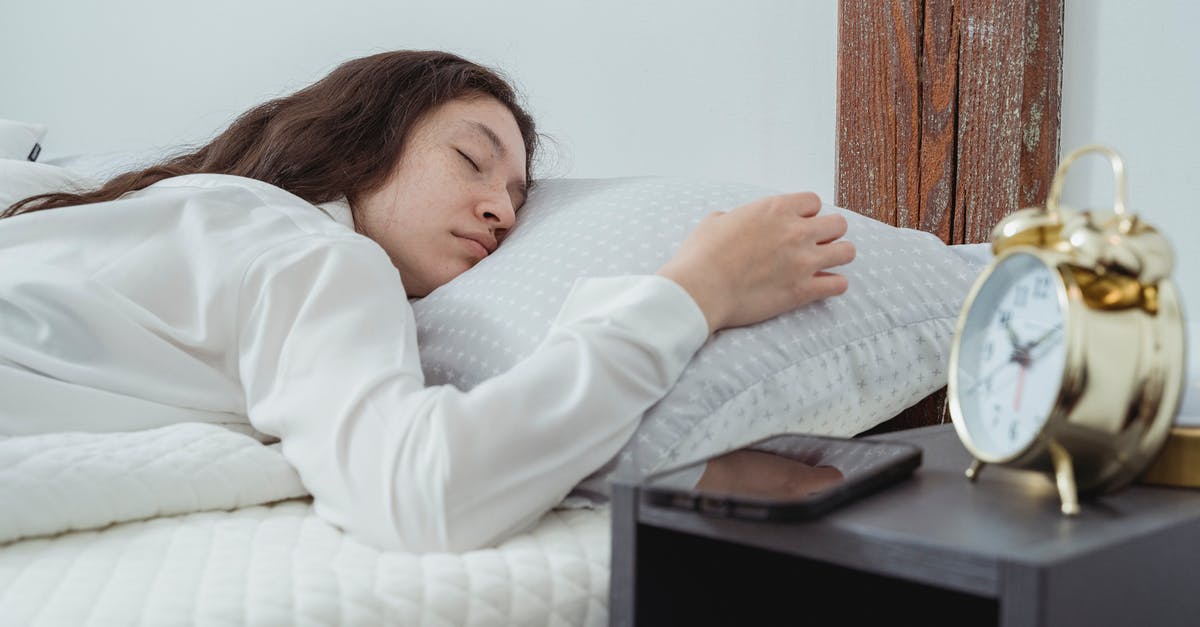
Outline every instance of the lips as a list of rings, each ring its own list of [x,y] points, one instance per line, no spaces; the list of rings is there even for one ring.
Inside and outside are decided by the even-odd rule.
[[[494,240],[481,235],[455,235],[464,242],[464,246],[476,256],[482,259],[490,254],[495,248]]]

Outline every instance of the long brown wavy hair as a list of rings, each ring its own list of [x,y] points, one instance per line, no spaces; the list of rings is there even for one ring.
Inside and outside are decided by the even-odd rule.
[[[260,104],[237,118],[231,126],[206,145],[147,168],[118,175],[95,190],[82,193],[47,193],[23,199],[0,213],[0,218],[56,208],[112,200],[170,177],[208,172],[235,175],[266,181],[316,205],[345,197],[352,201],[384,184],[399,158],[415,122],[440,105],[462,97],[489,96],[504,104],[515,118],[526,145],[526,179],[532,184],[531,168],[538,141],[534,121],[518,103],[514,89],[495,71],[449,53],[434,51],[393,51],[348,61],[317,82],[293,94]]]

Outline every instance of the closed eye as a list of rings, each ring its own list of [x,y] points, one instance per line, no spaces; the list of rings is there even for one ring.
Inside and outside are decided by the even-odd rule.
[[[475,161],[469,156],[461,150],[455,149],[461,157],[467,161],[476,172],[480,172],[481,171],[479,167]]]

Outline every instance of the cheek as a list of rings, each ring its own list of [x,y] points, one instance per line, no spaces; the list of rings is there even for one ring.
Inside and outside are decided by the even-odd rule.
[[[400,185],[392,184],[371,197],[368,209],[365,213],[364,230],[367,235],[384,245],[390,252],[393,245],[416,239],[423,223],[420,209],[422,199],[416,195],[405,191]]]
[[[355,216],[356,230],[381,246],[399,269],[411,265],[413,243],[419,243],[420,239],[413,237],[415,227],[405,218],[408,213],[400,201],[400,197],[392,189],[383,189],[363,199]]]
[[[440,227],[448,224],[456,207],[462,205],[466,187],[463,181],[449,172],[432,169],[418,179],[411,181],[410,185],[399,191],[393,201],[396,221],[416,228]]]

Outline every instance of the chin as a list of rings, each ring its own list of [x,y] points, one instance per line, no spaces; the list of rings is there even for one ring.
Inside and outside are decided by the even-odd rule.
[[[427,268],[425,272],[414,272],[417,276],[400,276],[406,292],[408,298],[418,298],[425,297],[438,288],[450,282],[470,269],[477,262],[460,259],[455,259],[435,268]]]
[[[411,282],[402,280],[405,289],[408,298],[420,298],[424,297],[445,282],[440,282],[425,280],[421,281],[413,280]]]
[[[425,281],[414,290],[408,292],[410,297],[423,297],[460,276],[472,267],[473,264],[467,266],[459,271],[450,273]],[[421,292],[419,295],[413,292]]]

